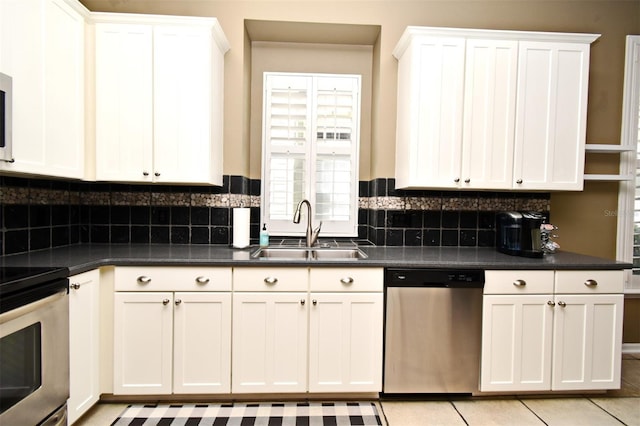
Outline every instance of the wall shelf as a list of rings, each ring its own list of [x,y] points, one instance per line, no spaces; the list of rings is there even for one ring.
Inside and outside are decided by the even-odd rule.
[[[631,181],[635,180],[633,175],[623,175],[601,174],[584,174],[584,180],[587,181]]]
[[[630,152],[634,151],[634,147],[632,147],[621,145],[599,144],[585,144],[585,152],[602,153],[615,153]]]

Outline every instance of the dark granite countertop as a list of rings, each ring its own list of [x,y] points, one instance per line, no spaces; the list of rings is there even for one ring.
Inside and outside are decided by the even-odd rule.
[[[397,267],[454,268],[471,268],[513,270],[563,270],[582,269],[613,270],[630,269],[632,265],[628,263],[562,251],[551,255],[546,255],[541,259],[533,259],[502,254],[491,248],[437,247],[392,247],[370,246],[359,247],[369,256],[365,259],[353,260],[313,260],[305,261],[252,259],[249,254],[257,247],[242,249],[234,249],[226,246],[202,245],[81,244],[0,257],[0,266],[56,266],[69,268],[71,275],[108,265],[171,266],[183,265],[216,266],[292,266],[301,265],[364,267],[368,266]]]

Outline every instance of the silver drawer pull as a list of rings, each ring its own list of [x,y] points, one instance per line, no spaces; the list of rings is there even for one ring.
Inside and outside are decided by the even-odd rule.
[[[147,284],[151,282],[151,278],[146,276],[140,276],[137,278],[137,282],[140,284]]]
[[[555,302],[553,301],[548,301],[547,304],[548,305],[552,307],[555,306]]]
[[[521,286],[526,286],[526,281],[519,279],[517,281],[516,279],[513,283],[514,286],[523,287]]]
[[[301,299],[300,302],[302,306],[304,306],[306,302],[306,301],[305,299]]]
[[[265,283],[269,285],[273,285],[277,283],[278,281],[279,280],[275,277],[266,277],[264,280]]]
[[[76,290],[80,289],[80,284],[77,283],[73,283],[69,286],[73,289]]]
[[[210,279],[207,277],[201,276],[199,276],[195,279],[198,284],[206,284],[210,282]]]
[[[589,287],[593,287],[598,285],[597,281],[592,279],[589,279],[585,281],[584,284],[585,285]]]
[[[351,277],[343,277],[345,278],[341,278],[340,281],[342,284],[347,285],[352,284],[354,281],[355,280]]]
[[[316,299],[313,299],[312,302],[314,306],[316,306],[318,302],[317,301]]]
[[[165,305],[169,304],[170,300],[168,299],[163,299],[162,304]]]
[[[566,303],[562,301],[559,301],[558,304],[559,306],[564,308],[565,306],[566,308]]]
[[[174,303],[175,303],[176,306],[181,304],[182,302],[182,300],[180,299],[176,299]]]

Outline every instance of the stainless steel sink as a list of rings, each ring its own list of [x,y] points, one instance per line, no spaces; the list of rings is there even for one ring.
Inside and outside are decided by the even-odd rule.
[[[251,255],[252,258],[267,259],[290,260],[308,260],[310,256],[310,250],[306,248],[294,248],[289,247],[285,248],[260,248],[254,251]]]
[[[355,260],[368,258],[366,254],[357,248],[312,248],[302,247],[298,248],[286,247],[271,247],[267,248],[260,248],[254,251],[251,255],[252,258],[263,259],[300,261],[315,260]]]
[[[363,259],[368,257],[365,253],[360,250],[356,248],[319,248],[312,251],[313,258],[320,260],[352,260]]]

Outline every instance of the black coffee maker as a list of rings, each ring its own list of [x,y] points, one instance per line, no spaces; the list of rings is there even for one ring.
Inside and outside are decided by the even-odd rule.
[[[512,211],[510,212],[500,212],[496,214],[496,247],[499,252],[511,255],[535,258],[540,258],[543,256],[540,227],[544,222],[545,218],[542,214],[535,212],[522,212]]]

